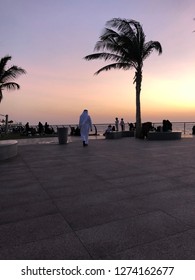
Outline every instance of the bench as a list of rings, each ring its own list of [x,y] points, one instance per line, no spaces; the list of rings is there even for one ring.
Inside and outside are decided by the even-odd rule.
[[[134,137],[135,136],[135,132],[133,131],[122,131],[122,137]]]
[[[13,157],[17,155],[17,146],[18,142],[15,140],[1,140],[0,143],[0,161],[3,160]]]
[[[181,134],[183,133],[179,132],[159,132],[152,131],[148,132],[147,136],[148,140],[177,140],[181,139]]]
[[[124,137],[134,137],[134,131],[111,131],[113,132],[106,133],[105,138],[108,139],[118,139]]]
[[[114,131],[113,132],[109,132],[105,134],[105,138],[108,139],[118,139],[122,137],[122,132]]]

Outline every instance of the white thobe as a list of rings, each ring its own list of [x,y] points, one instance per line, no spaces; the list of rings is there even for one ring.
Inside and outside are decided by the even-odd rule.
[[[89,117],[88,112],[84,111],[81,115],[80,117],[79,124],[80,132],[82,140],[86,143],[84,144],[88,144],[88,140],[89,130],[92,129],[92,122],[90,116]]]

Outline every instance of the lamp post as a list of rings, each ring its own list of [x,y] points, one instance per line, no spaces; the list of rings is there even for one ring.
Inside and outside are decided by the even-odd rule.
[[[5,117],[5,134],[9,133],[8,132],[8,115],[7,114],[5,115],[0,114],[0,115]]]
[[[6,113],[5,118],[6,118],[5,122],[6,120],[5,127],[5,132],[7,135],[8,131],[8,115]]]

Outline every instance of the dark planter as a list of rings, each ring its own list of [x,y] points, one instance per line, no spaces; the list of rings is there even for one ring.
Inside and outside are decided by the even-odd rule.
[[[68,128],[64,127],[60,128],[57,128],[58,136],[59,145],[60,144],[67,144],[68,138]]]

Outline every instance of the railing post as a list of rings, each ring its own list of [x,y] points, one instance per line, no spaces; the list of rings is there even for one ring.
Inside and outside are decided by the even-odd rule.
[[[6,113],[5,118],[6,118],[5,121],[5,134],[9,133],[8,132],[8,115]]]

